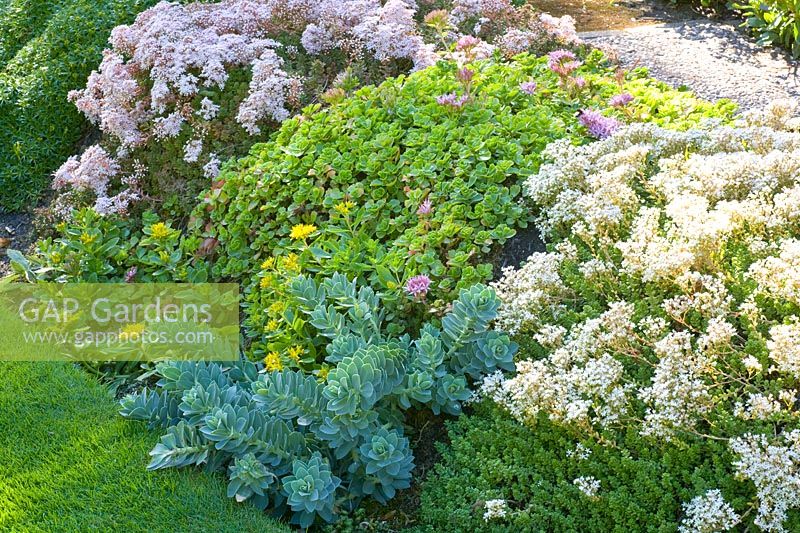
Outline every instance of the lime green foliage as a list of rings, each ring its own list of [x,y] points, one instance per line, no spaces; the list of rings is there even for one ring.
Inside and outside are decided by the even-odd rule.
[[[286,300],[285,285],[300,271],[324,274],[339,270],[380,291],[388,307],[411,317],[427,308],[405,295],[402,287],[411,276],[425,274],[433,280],[427,299],[436,309],[452,299],[457,289],[492,278],[491,254],[528,223],[528,215],[517,203],[521,182],[538,168],[540,150],[550,141],[564,136],[583,143],[586,135],[575,115],[580,108],[607,108],[607,100],[624,88],[637,96],[634,104],[618,117],[632,120],[647,119],[683,129],[707,117],[729,117],[734,107],[729,103],[710,104],[646,78],[643,70],[632,73],[622,87],[600,53],[592,53],[579,73],[587,79],[587,89],[572,97],[560,88],[557,76],[547,68],[546,59],[520,55],[513,63],[487,62],[469,65],[475,75],[467,85],[459,82],[454,64],[442,63],[431,69],[361,90],[327,109],[307,108],[304,115],[284,122],[273,142],[254,146],[249,156],[229,165],[219,178],[222,185],[211,189],[195,213],[197,236],[216,246],[211,278],[240,280],[247,289],[247,327],[261,349],[289,343],[298,325],[273,303]],[[470,95],[465,107],[457,110],[437,103],[437,97],[454,91]],[[301,223],[315,226],[310,235],[292,239],[292,228]],[[519,83],[534,79],[540,86],[532,96],[520,91]],[[429,200],[432,212],[419,215],[419,207]]]
[[[60,363],[0,363],[0,480],[0,530],[36,532],[97,530],[143,532],[190,531],[241,531],[276,532],[287,530],[251,507],[238,505],[225,497],[225,485],[221,478],[199,472],[177,471],[150,473],[144,470],[147,452],[157,441],[157,436],[123,420],[116,413],[115,402],[98,383],[71,365]]]
[[[0,30],[4,36],[0,42],[0,208],[14,210],[31,206],[49,181],[49,174],[71,154],[85,129],[85,123],[73,105],[67,101],[67,93],[84,85],[88,75],[97,64],[112,28],[133,19],[136,13],[155,3],[151,0],[64,0],[60,2],[48,2],[15,0],[0,8]]]
[[[632,430],[618,448],[584,442],[591,451],[586,459],[564,453],[575,449],[578,443],[567,431],[549,423],[543,415],[536,433],[524,428],[495,407],[486,403],[479,405],[476,414],[452,422],[449,427],[450,445],[442,448],[443,458],[424,483],[421,497],[420,522],[432,531],[504,531],[623,532],[627,531],[676,532],[682,515],[681,504],[707,489],[718,488],[735,504],[748,502],[747,483],[735,481],[730,474],[721,475],[728,457],[727,444],[711,441],[685,446],[651,447]],[[487,524],[483,519],[484,500],[503,499],[508,501],[510,509],[506,519]],[[602,473],[602,499],[600,503],[582,494],[572,481],[581,476],[600,477]],[[791,532],[800,526],[798,516],[793,516],[785,525]]]
[[[206,266],[201,262],[195,265],[191,256],[186,255],[181,246],[182,232],[161,221],[152,213],[143,213],[141,220],[104,217],[89,208],[76,213],[73,220],[59,224],[57,228],[61,236],[55,239],[47,239],[37,242],[37,252],[26,258],[15,252],[9,254],[13,269],[29,281],[88,282],[97,283],[126,281],[143,283],[181,281],[201,283],[207,280]]]

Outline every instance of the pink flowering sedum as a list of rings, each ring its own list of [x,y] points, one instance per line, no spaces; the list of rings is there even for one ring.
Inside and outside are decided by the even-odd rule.
[[[623,107],[633,101],[633,96],[626,92],[615,95],[609,99],[609,105],[613,107]]]
[[[534,81],[528,81],[521,83],[519,87],[521,91],[527,94],[531,95],[535,93],[537,88],[537,83]]]
[[[430,66],[438,59],[433,46],[424,42],[415,21],[416,3],[403,0],[260,0],[228,0],[216,3],[201,2],[185,4],[162,2],[138,15],[134,23],[114,28],[99,68],[88,77],[86,88],[68,94],[78,109],[104,133],[104,154],[116,153],[115,174],[121,177],[133,172],[133,152],[188,133],[191,140],[184,142],[183,161],[203,169],[204,176],[216,176],[221,161],[211,152],[219,128],[212,125],[219,119],[220,97],[202,93],[207,90],[224,91],[234,69],[250,71],[249,87],[235,109],[235,121],[249,135],[259,135],[264,125],[286,120],[303,92],[302,79],[286,71],[285,57],[298,54],[297,48],[282,46],[275,38],[295,33],[309,55],[323,54],[338,48],[354,59],[366,57],[382,63],[398,60],[410,62],[415,70]],[[73,177],[79,163],[70,159],[58,173],[58,188],[99,180],[103,187],[89,187],[97,193],[101,204],[113,211],[115,202],[108,202],[107,168],[88,168],[101,161],[90,154],[80,165],[79,177]],[[128,199],[133,198],[133,190],[123,191]]]
[[[417,213],[420,216],[426,216],[431,214],[433,210],[431,199],[427,199],[422,202],[418,208]]]
[[[604,139],[612,135],[621,125],[619,121],[610,117],[606,117],[597,111],[589,110],[581,110],[579,118],[580,124],[587,128],[590,135],[598,139]]]
[[[431,282],[430,278],[425,275],[417,275],[408,280],[405,287],[407,293],[413,297],[418,298],[424,298],[429,290]]]
[[[583,64],[579,60],[578,62],[575,55],[572,51],[562,49],[554,51],[548,54],[548,68],[555,73],[562,77],[567,77]]]
[[[459,96],[457,93],[454,92],[443,95],[437,97],[437,102],[441,105],[449,108],[455,110],[461,109],[467,103],[469,99],[468,95],[464,94]]]

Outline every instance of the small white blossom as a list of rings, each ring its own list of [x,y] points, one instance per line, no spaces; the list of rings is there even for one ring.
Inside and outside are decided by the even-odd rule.
[[[601,487],[600,481],[591,476],[582,476],[573,480],[573,484],[586,496],[592,498],[596,497]]]
[[[485,501],[485,511],[483,517],[484,521],[488,522],[492,520],[501,519],[506,517],[508,510],[508,506],[506,501],[502,499],[494,499]]]
[[[680,533],[710,533],[726,531],[735,526],[741,518],[724,499],[718,489],[708,490],[704,495],[695,497],[689,502],[683,505],[685,516],[679,528]]]

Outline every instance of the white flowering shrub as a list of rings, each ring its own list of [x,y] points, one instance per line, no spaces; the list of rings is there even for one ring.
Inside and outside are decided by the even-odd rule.
[[[451,11],[420,12],[415,0],[228,0],[216,3],[161,3],[141,13],[132,24],[114,28],[100,66],[89,77],[85,88],[70,92],[69,99],[102,133],[100,144],[70,158],[55,173],[53,186],[62,192],[56,210],[65,213],[80,205],[91,205],[101,214],[126,212],[134,201],[145,199],[180,216],[187,212],[186,203],[218,174],[222,161],[243,153],[306,103],[339,98],[360,84],[378,82],[387,77],[432,66],[443,54],[463,62],[489,56],[496,48],[479,38],[497,39],[505,53],[519,53],[549,42],[553,46],[578,44],[573,21],[516,9],[505,1],[452,2]]]
[[[508,269],[495,286],[504,302],[497,323],[527,340],[528,357],[518,361],[516,376],[487,378],[482,391],[535,431],[543,418],[568,429],[581,439],[620,446],[634,432],[650,446],[694,447],[706,442],[725,443],[724,466],[707,482],[709,491],[685,502],[682,531],[720,531],[742,523],[768,531],[784,531],[792,509],[800,506],[800,414],[797,395],[800,382],[800,209],[800,133],[795,132],[794,104],[779,102],[728,127],[715,124],[678,133],[643,123],[626,127],[605,140],[578,147],[561,140],[548,146],[541,169],[525,183],[541,231],[553,242],[549,252],[535,255],[519,269]],[[724,489],[734,482],[752,498],[726,503]],[[603,498],[603,479],[598,474],[592,495]],[[584,479],[575,485],[590,486]]]

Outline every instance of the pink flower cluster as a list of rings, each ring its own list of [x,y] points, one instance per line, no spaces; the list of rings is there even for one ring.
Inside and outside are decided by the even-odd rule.
[[[424,298],[429,290],[431,282],[431,279],[425,275],[417,275],[408,280],[405,287],[407,293],[415,298]]]
[[[220,164],[213,154],[202,154],[206,144],[203,138],[215,130],[207,124],[216,119],[219,103],[205,97],[197,110],[196,99],[204,88],[225,89],[231,68],[246,68],[253,72],[247,95],[239,104],[236,120],[250,134],[259,134],[264,120],[280,122],[289,117],[288,102],[300,92],[299,81],[284,70],[284,61],[279,53],[284,47],[272,38],[294,32],[301,37],[301,43],[309,54],[320,54],[337,47],[356,56],[365,52],[382,62],[394,59],[410,59],[417,70],[432,65],[437,59],[434,47],[424,42],[414,19],[416,4],[411,0],[312,0],[225,0],[217,3],[200,2],[187,4],[163,2],[139,14],[133,24],[115,28],[109,40],[111,44],[97,70],[90,75],[84,89],[70,92],[69,98],[106,136],[104,142],[116,150],[117,166],[115,173],[125,173],[127,159],[132,150],[158,140],[189,132],[191,137],[185,146],[184,161],[204,166],[205,174],[213,177]],[[104,176],[103,169],[90,169],[98,160],[90,157],[80,165],[84,172],[76,174],[76,160],[70,159],[57,173],[59,189],[67,187],[84,188],[85,176]],[[107,195],[109,183],[106,179],[104,187],[91,187],[99,194]]]
[[[437,102],[441,105],[449,108],[455,110],[461,109],[469,100],[469,96],[465,94],[459,96],[456,92],[441,95],[436,98]]]
[[[417,216],[426,216],[431,214],[433,210],[432,203],[430,199],[425,199],[419,206],[417,212]]]
[[[622,92],[611,97],[609,101],[609,105],[613,107],[623,107],[634,100],[632,95],[626,92]]]
[[[519,87],[521,91],[527,94],[532,95],[536,92],[537,87],[537,83],[531,80],[531,81],[522,82]]]
[[[509,0],[454,0],[450,14],[450,21],[454,26],[458,26],[471,19],[486,19],[491,20],[506,17],[512,14],[514,10],[513,6]]]
[[[139,187],[140,175],[136,172],[122,178],[121,182],[125,187],[119,194],[108,196],[108,190],[112,180],[120,174],[120,166],[117,160],[112,157],[100,146],[92,145],[84,151],[80,158],[72,156],[55,172],[52,184],[54,189],[59,190],[69,187],[74,191],[91,191],[96,197],[94,208],[97,212],[103,214],[125,212],[130,203],[140,198]],[[62,203],[57,206],[66,216],[69,206]]]
[[[597,111],[589,110],[580,110],[579,122],[588,130],[589,134],[598,139],[604,139],[612,135],[621,125],[619,121],[611,117],[606,117]]]
[[[568,50],[556,50],[548,54],[548,68],[562,78],[566,78],[582,65],[581,61],[577,61],[575,54]]]
[[[581,41],[577,34],[575,21],[571,16],[567,15],[560,17],[554,17],[547,13],[540,13],[539,19],[547,33],[565,44],[579,44]]]
[[[529,22],[526,27],[512,27],[496,40],[496,44],[508,58],[527,51],[537,53],[540,46],[556,44],[563,46],[580,44],[581,41],[576,32],[574,19],[567,15],[557,18],[543,12],[536,20]]]

